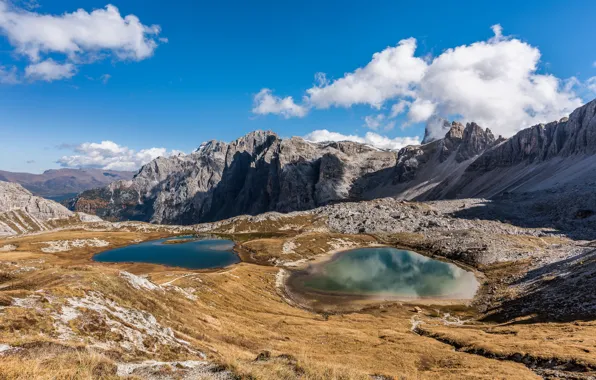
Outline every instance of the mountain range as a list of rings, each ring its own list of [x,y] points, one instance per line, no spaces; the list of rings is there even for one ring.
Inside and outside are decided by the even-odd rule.
[[[5,171],[0,171],[0,181],[19,183],[20,184],[35,195],[58,201],[65,199],[70,198],[83,191],[97,187],[103,187],[114,181],[132,179],[134,172],[119,171],[96,169],[65,169],[48,170],[41,174],[22,173]]]
[[[336,202],[367,200],[383,197],[420,201],[478,197],[491,198],[563,188],[580,184],[589,191],[596,183],[596,99],[574,111],[568,118],[527,128],[507,139],[500,137],[472,122],[467,124],[444,122],[445,137],[433,140],[427,131],[423,145],[405,147],[397,152],[382,150],[355,142],[313,143],[298,137],[283,139],[272,132],[254,131],[230,143],[209,141],[190,154],[156,159],[143,166],[133,179],[116,181],[104,187],[82,192],[68,204],[72,210],[90,213],[112,220],[138,220],[164,224],[188,224],[219,220],[242,214],[254,215],[269,211],[286,212],[309,209]]]

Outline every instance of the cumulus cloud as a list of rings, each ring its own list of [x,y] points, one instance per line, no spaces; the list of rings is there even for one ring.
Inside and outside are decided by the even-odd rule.
[[[363,104],[379,109],[390,105],[389,119],[406,113],[406,124],[424,122],[435,116],[456,117],[464,121],[475,121],[485,127],[489,127],[499,134],[508,136],[527,126],[558,119],[583,104],[576,90],[587,85],[557,78],[552,75],[539,73],[538,66],[541,55],[538,49],[523,41],[504,35],[501,25],[492,26],[493,36],[487,40],[448,49],[434,58],[416,57],[416,40],[412,38],[400,41],[398,45],[374,54],[370,63],[330,82],[324,74],[317,73],[317,84],[306,91],[303,107],[311,108],[347,107]]]
[[[27,66],[25,70],[25,77],[32,79],[50,82],[52,81],[70,78],[76,74],[76,67],[70,63],[59,64],[50,58],[44,61]]]
[[[369,115],[364,118],[365,126],[370,129],[375,130],[381,130],[388,131],[394,128],[395,124],[395,121],[391,121],[387,120],[387,117],[383,114],[378,114],[376,115]]]
[[[592,95],[596,95],[596,76],[589,78],[586,83],[586,87],[594,94]]]
[[[253,113],[262,115],[271,114],[280,114],[286,118],[295,117],[304,117],[308,112],[307,108],[296,104],[291,96],[285,98],[281,98],[273,95],[271,89],[264,88],[254,96],[254,106],[252,110]]]
[[[135,15],[127,15],[123,17],[115,6],[111,5],[90,12],[80,9],[74,12],[58,15],[44,14],[18,7],[5,0],[0,0],[0,34],[5,35],[17,54],[23,56],[30,61],[30,67],[42,62],[48,62],[49,58],[44,61],[44,56],[58,54],[64,57],[63,69],[77,64],[88,63],[106,57],[118,60],[142,60],[151,56],[161,40],[159,36],[161,30],[158,25],[145,26]],[[74,67],[62,73],[75,73]],[[42,81],[52,74],[39,76]],[[71,76],[64,75],[60,78],[67,78]]]
[[[496,35],[487,42],[480,42],[449,49],[433,60],[418,88],[417,100],[434,102],[442,115],[461,115],[466,121],[475,121],[504,135],[511,135],[520,129],[537,123],[555,120],[567,114],[582,104],[581,99],[562,81],[552,75],[538,74],[537,67],[540,57],[539,49],[519,40],[503,37],[501,27],[492,27]]]
[[[85,142],[73,148],[76,154],[62,157],[56,162],[63,167],[88,168],[99,168],[109,170],[135,170],[139,168],[143,165],[160,156],[169,156],[183,153],[179,151],[172,151],[168,152],[165,148],[154,148],[144,149],[137,151],[108,140],[97,143],[93,143]]]
[[[392,105],[391,107],[390,118],[394,118],[403,113],[411,104],[412,103],[406,100],[400,100],[400,101]]]
[[[408,113],[408,119],[414,123],[426,121],[428,119],[434,114],[437,106],[431,101],[426,99],[418,98],[410,105]]]
[[[311,105],[317,108],[328,108],[332,106],[350,107],[355,104],[367,104],[379,109],[387,99],[399,96],[412,95],[412,85],[419,82],[423,76],[427,65],[423,59],[415,57],[416,39],[410,38],[400,41],[397,46],[388,48],[373,55],[371,62],[362,68],[358,68],[354,72],[345,74],[343,78],[334,81],[320,84],[307,90],[308,100]]]
[[[1,65],[0,66],[0,84],[16,84],[20,82],[20,81],[17,74],[17,68],[14,66],[9,67]]]
[[[322,129],[323,130],[316,130],[304,136],[305,140],[313,142],[345,141],[351,141],[370,145],[380,149],[393,150],[398,150],[409,145],[419,145],[420,143],[419,137],[405,137],[389,138],[373,132],[367,132],[364,137],[356,135],[347,135]]]
[[[432,116],[426,123],[424,140],[423,138],[422,144],[428,143],[435,140],[443,138],[450,129],[452,125],[447,120],[436,116]]]

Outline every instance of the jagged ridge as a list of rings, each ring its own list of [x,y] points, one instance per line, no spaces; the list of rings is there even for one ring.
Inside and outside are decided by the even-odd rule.
[[[405,199],[426,200],[471,197],[493,197],[507,191],[532,191],[564,185],[572,181],[596,178],[596,100],[573,112],[569,119],[525,129],[509,139],[496,138],[489,129],[483,129],[475,123],[452,123],[444,138],[436,140],[427,132],[426,144],[405,147],[398,152],[380,150],[353,142],[312,143],[297,137],[282,139],[272,132],[255,131],[230,143],[210,141],[191,154],[167,158],[161,157],[144,166],[131,181],[118,181],[105,188],[81,193],[71,204],[72,209],[92,213],[115,220],[129,219],[165,223],[189,224],[222,219],[241,214],[257,214],[269,211],[284,212],[309,209],[338,201],[370,199],[389,196]],[[444,123],[439,128],[447,129]]]

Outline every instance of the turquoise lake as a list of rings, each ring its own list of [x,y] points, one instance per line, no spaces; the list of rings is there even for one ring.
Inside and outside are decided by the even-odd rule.
[[[322,292],[329,294],[354,295],[372,295],[411,298],[435,298],[468,299],[473,298],[479,284],[474,274],[450,263],[432,259],[414,252],[388,247],[376,247],[357,249],[340,253],[330,261],[313,265],[306,270],[296,275],[292,282],[293,286],[308,291]]]
[[[182,239],[189,239],[189,237],[178,237],[151,241],[105,251],[94,256],[93,260],[99,262],[108,262],[113,263],[130,262],[160,264],[170,266],[182,267],[190,269],[203,269],[223,267],[236,263],[240,261],[239,257],[233,252],[234,242],[228,240],[206,239],[194,239],[182,242]],[[165,241],[170,241],[173,240],[180,240],[180,243],[172,244],[164,244]]]

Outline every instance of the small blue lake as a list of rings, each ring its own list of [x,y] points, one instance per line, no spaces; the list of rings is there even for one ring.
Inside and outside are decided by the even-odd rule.
[[[129,262],[157,264],[194,269],[203,269],[223,267],[239,262],[239,257],[233,252],[234,242],[229,240],[207,239],[196,239],[183,236],[184,237],[171,238],[156,240],[114,249],[102,252],[93,257],[93,261],[115,263]]]

